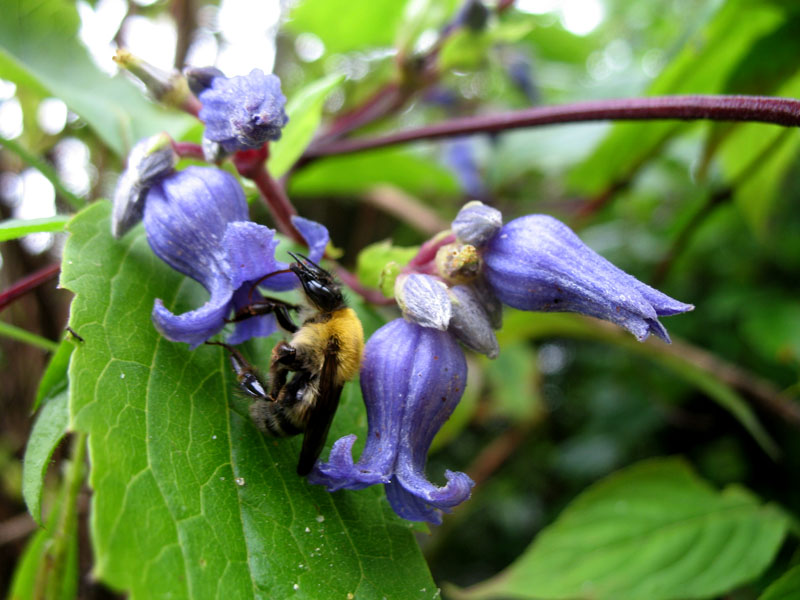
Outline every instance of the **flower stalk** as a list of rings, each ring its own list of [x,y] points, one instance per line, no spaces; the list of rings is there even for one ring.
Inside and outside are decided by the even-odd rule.
[[[420,140],[433,139],[480,133],[489,133],[542,125],[609,120],[688,120],[737,121],[759,122],[791,127],[800,126],[800,100],[774,97],[730,95],[687,95],[616,99],[582,102],[558,106],[543,106],[497,114],[454,119],[415,129],[411,129],[377,137],[345,140],[312,146],[299,161],[300,165],[325,156],[346,154]]]

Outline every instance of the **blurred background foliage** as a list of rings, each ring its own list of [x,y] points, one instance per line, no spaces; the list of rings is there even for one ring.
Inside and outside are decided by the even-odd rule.
[[[507,313],[497,361],[473,357],[467,395],[437,441],[429,471],[465,470],[478,482],[472,499],[419,540],[435,580],[465,587],[485,580],[510,565],[580,492],[612,472],[652,457],[681,456],[717,488],[737,483],[793,515],[800,515],[800,441],[797,396],[800,389],[800,186],[793,175],[800,166],[798,131],[766,124],[667,122],[565,125],[405,145],[302,163],[286,174],[287,190],[301,214],[326,224],[349,267],[366,246],[389,238],[399,246],[415,246],[446,225],[467,197],[479,197],[501,209],[506,218],[543,211],[569,223],[591,247],[634,276],[697,308],[665,322],[676,344],[637,343],[628,335],[575,316]],[[113,47],[122,46],[161,67],[216,64],[231,76],[258,67],[279,74],[287,98],[323,76],[344,76],[324,102],[322,131],[387,89],[396,105],[355,133],[366,136],[421,126],[454,117],[492,113],[535,105],[650,94],[757,94],[800,97],[800,8],[788,0],[650,0],[520,0],[501,11],[491,6],[482,20],[437,42],[462,5],[455,0],[303,0],[295,3],[182,0],[148,2],[36,0],[22,22],[0,17],[0,204],[4,218],[46,218],[111,194],[126,151],[139,137],[166,128],[177,137],[199,140],[200,131],[190,120],[149,103],[131,80],[114,74]],[[33,526],[22,501],[21,465],[37,384],[48,358],[41,349],[5,336],[0,342],[4,384],[0,393],[0,591],[7,588]],[[5,308],[2,321],[53,341],[62,337],[70,296],[50,282]],[[42,233],[2,243],[2,288],[58,260],[64,234]],[[756,599],[769,583],[799,561],[796,537],[788,537],[771,565],[725,598]],[[80,594],[98,598],[110,594],[87,577],[91,559],[83,521]],[[63,471],[51,468],[45,487],[45,506],[55,506]],[[31,164],[36,160],[65,188],[59,190]],[[260,204],[253,203],[253,218],[270,221]],[[89,500],[82,494],[77,512],[85,517]]]

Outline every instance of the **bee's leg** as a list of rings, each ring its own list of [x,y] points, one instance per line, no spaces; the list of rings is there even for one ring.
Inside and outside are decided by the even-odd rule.
[[[288,303],[276,298],[265,297],[239,309],[228,322],[238,322],[254,316],[259,316],[274,313],[279,325],[285,330],[291,333],[297,332],[298,328],[289,315],[289,310],[297,310],[298,306]]]
[[[241,390],[249,396],[257,400],[272,400],[266,392],[266,387],[257,369],[248,363],[239,351],[227,344],[219,342],[212,342],[206,341],[205,343],[209,345],[216,345],[221,346],[227,350],[229,354],[233,370],[236,376],[237,382]]]
[[[302,363],[298,360],[296,348],[285,341],[279,341],[272,350],[270,367],[271,395],[276,399],[286,384],[287,376],[290,371],[297,371],[302,367]]]

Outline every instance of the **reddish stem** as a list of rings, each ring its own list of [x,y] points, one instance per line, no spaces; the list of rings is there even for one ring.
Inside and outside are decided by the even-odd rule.
[[[54,263],[16,282],[0,294],[0,311],[2,311],[16,299],[49,281],[57,276],[60,270],[60,263]]]
[[[369,302],[376,305],[390,305],[395,304],[395,299],[386,297],[377,290],[371,289],[366,287],[361,284],[356,275],[350,272],[340,265],[337,265],[336,275],[342,282]]]
[[[205,160],[202,148],[200,145],[190,142],[177,142],[173,141],[172,144],[174,151],[182,158],[189,158]]]
[[[654,120],[658,119],[681,120],[750,121],[787,126],[800,126],[800,100],[786,98],[755,96],[691,95],[617,99],[584,102],[558,106],[543,106],[497,114],[454,119],[415,129],[397,132],[381,137],[345,140],[312,146],[301,158],[302,164],[324,156],[345,154],[419,140],[503,131],[511,129],[553,124],[606,120]]]

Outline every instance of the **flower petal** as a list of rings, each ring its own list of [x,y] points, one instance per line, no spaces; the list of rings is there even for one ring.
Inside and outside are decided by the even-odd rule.
[[[243,221],[248,218],[246,201],[242,189],[234,177],[218,169],[191,166],[162,180],[152,187],[148,193],[144,213],[144,219],[148,242],[157,256],[182,273],[200,282],[210,291],[212,284],[218,284],[219,277],[228,273],[227,252],[222,243],[228,224],[235,221]]]
[[[253,337],[268,337],[278,330],[277,322],[273,313],[265,315],[256,316],[245,319],[236,323],[233,333],[227,337],[227,343],[234,345],[242,343]],[[255,282],[247,282],[233,294],[232,307],[234,312],[264,297],[254,288]]]
[[[240,288],[244,282],[255,281],[281,268],[275,258],[275,251],[279,242],[275,237],[275,232],[268,228],[250,221],[238,221],[230,223],[227,227],[221,244],[226,252],[229,266],[228,274],[231,280],[231,284],[234,289]]]
[[[446,472],[448,484],[439,488],[427,480],[425,472],[428,451],[435,435],[454,410],[461,398],[466,384],[466,360],[455,339],[447,333],[409,323],[406,328],[416,328],[418,336],[411,379],[405,403],[395,471],[396,480],[406,490],[434,508],[445,509],[452,507],[468,499],[474,484],[468,476],[462,473]]]
[[[358,462],[354,464],[351,451],[355,436],[343,437],[335,443],[327,463],[318,463],[309,478],[309,482],[326,485],[330,491],[337,489],[357,489],[378,483],[388,482],[393,474],[405,399],[415,367],[417,342],[419,337],[419,327],[413,326],[402,319],[396,319],[377,330],[370,338],[365,347],[361,370],[360,384],[367,411],[368,435],[364,449]]]
[[[691,310],[691,306],[677,302],[633,278],[590,249],[564,223],[545,215],[529,215],[515,220],[503,226],[489,242],[484,253],[487,280],[499,299],[506,304],[518,309],[551,312],[576,312],[611,321],[629,330],[641,341],[652,333],[669,342],[669,337],[656,317]]]
[[[165,307],[161,299],[156,299],[152,313],[152,319],[155,326],[162,335],[172,341],[189,343],[192,350],[220,331],[225,326],[225,320],[231,309],[231,302],[232,293],[226,279],[222,278],[215,283],[211,283],[211,298],[204,305],[197,309],[180,315],[175,315]]]
[[[330,238],[327,228],[323,225],[314,221],[295,215],[291,217],[291,222],[303,237],[309,249],[308,256],[313,262],[318,263],[322,258]]]

